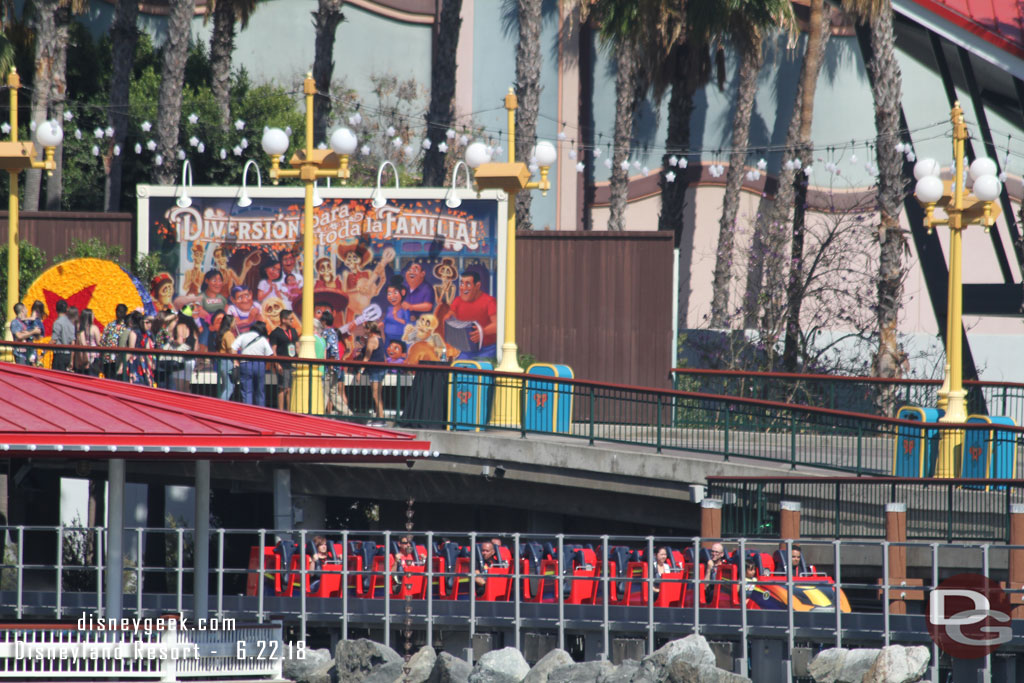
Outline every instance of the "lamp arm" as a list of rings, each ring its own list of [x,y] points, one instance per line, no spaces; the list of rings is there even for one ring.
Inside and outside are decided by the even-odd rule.
[[[242,187],[243,191],[247,186],[247,173],[250,167],[251,166],[255,168],[257,175],[258,188],[262,188],[262,182],[261,173],[258,165],[255,161],[250,159],[246,163],[243,169]]]
[[[452,190],[456,189],[457,179],[459,168],[461,167],[465,169],[466,181],[466,190],[472,190],[472,180],[469,167],[465,161],[459,160],[454,167],[452,177]]]
[[[400,183],[397,169],[393,163],[385,159],[381,164],[378,171],[377,180],[377,188],[380,189],[383,172],[386,166],[391,166],[395,180],[395,189],[400,189]]]

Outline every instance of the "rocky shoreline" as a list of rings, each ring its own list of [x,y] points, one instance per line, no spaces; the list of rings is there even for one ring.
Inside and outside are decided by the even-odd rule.
[[[423,647],[407,662],[391,648],[367,639],[339,642],[333,656],[328,649],[309,650],[306,659],[285,661],[283,671],[284,677],[299,683],[656,683],[667,681],[674,683],[749,683],[750,678],[717,668],[712,650],[703,636],[692,635],[670,642],[642,660],[627,660],[618,665],[606,661],[574,662],[566,650],[551,650],[531,668],[518,650],[510,647],[486,653],[473,665],[446,652],[438,654],[430,647]],[[883,649],[846,650],[833,648],[820,652],[810,664],[810,671],[816,683],[913,683],[926,673],[930,655],[927,648],[891,646]]]

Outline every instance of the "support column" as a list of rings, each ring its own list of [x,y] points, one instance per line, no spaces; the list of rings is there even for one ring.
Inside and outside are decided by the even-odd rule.
[[[700,534],[702,538],[720,538],[722,535],[722,500],[713,498],[704,498],[701,502],[701,521]],[[714,542],[713,541],[704,543],[705,547]]]
[[[1017,590],[1024,588],[1024,549],[1010,549],[1009,554],[1008,589]],[[1010,546],[1024,546],[1024,504],[1010,504]],[[1015,619],[1024,618],[1024,594],[1016,593],[1011,593],[1010,598],[1012,607],[1011,616]]]
[[[891,587],[906,585],[907,567],[907,561],[906,546],[890,546],[888,552],[888,582],[890,586],[890,596],[897,595],[898,599],[890,599],[890,614],[906,614],[906,602],[902,598],[905,593]],[[894,502],[885,505],[885,526],[886,540],[892,543],[905,543],[907,539],[906,532],[906,503]]]
[[[800,539],[800,526],[801,510],[802,506],[800,502],[792,501],[782,501],[780,504],[780,538],[783,540],[792,540],[796,541]]]
[[[326,508],[324,496],[308,495],[298,495],[293,497],[294,516],[293,521],[296,528],[301,529],[321,531],[326,530]]]
[[[121,459],[110,459],[108,463],[108,511],[105,574],[105,610],[107,619],[120,619],[122,615],[122,605],[123,539],[125,488],[125,461]]]
[[[209,544],[210,530],[209,526],[211,489],[211,465],[209,460],[197,460],[195,464],[195,524],[194,555],[194,616],[198,619],[208,618],[209,581]]]
[[[291,473],[289,468],[279,468],[274,470],[273,479],[273,496],[274,528],[279,540],[291,540],[291,534],[287,532],[293,528],[293,507],[291,491]]]

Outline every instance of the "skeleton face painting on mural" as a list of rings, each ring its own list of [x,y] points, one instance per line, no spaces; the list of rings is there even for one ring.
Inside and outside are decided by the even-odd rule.
[[[269,324],[274,327],[280,327],[280,315],[284,307],[283,301],[277,297],[268,297],[263,301],[262,306],[263,313]]]

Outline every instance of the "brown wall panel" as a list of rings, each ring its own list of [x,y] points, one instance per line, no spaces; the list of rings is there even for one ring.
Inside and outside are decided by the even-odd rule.
[[[84,241],[95,237],[108,244],[121,246],[123,251],[121,264],[128,267],[134,255],[132,244],[134,221],[132,214],[126,213],[35,212],[22,212],[19,216],[19,227],[20,237],[43,250],[51,261],[55,257],[65,254],[74,240]],[[7,240],[8,212],[4,211],[0,213],[0,236],[5,245]]]
[[[661,232],[530,231],[517,233],[517,341],[520,351],[533,354],[538,362],[562,363],[571,366],[577,378],[650,387],[669,387],[667,376],[672,357],[672,305],[673,235]]]

